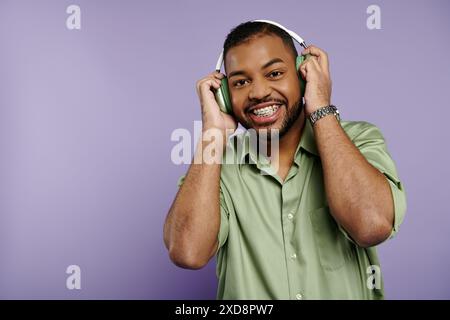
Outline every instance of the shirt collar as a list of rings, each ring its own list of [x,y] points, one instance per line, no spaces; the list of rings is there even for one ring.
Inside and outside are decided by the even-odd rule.
[[[295,158],[296,160],[299,156],[299,148],[303,149],[316,156],[319,156],[312,126],[309,120],[305,118],[305,122],[302,132],[303,130],[302,135],[298,146],[295,154]]]

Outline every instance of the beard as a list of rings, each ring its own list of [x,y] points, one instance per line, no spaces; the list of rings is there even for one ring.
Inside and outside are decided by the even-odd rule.
[[[279,129],[279,136],[280,138],[284,136],[291,128],[299,117],[303,109],[303,104],[301,99],[300,99],[290,108],[286,109],[286,114]]]

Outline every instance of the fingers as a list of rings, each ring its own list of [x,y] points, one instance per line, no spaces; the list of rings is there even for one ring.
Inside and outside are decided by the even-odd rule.
[[[306,78],[307,71],[306,66],[306,61],[305,61],[300,65],[299,70],[301,74],[302,78],[306,80],[307,76]]]
[[[307,73],[311,71],[321,72],[322,70],[322,68],[319,63],[316,57],[314,56],[310,56],[301,64],[299,69],[304,79],[308,78],[307,77]]]
[[[219,89],[221,85],[221,81],[224,77],[224,75],[216,71],[209,74],[205,77],[199,80],[196,84],[197,94],[199,98],[202,109],[202,112],[214,112],[219,110],[216,100],[215,102],[214,92]]]
[[[217,89],[215,90],[220,89],[219,88],[221,84],[221,80],[224,76],[224,75],[216,71],[199,80],[196,85],[197,91],[199,95],[206,93],[206,90],[210,90],[212,88]]]
[[[303,50],[301,54],[303,55],[310,54],[312,59],[312,57],[316,58],[320,66],[323,71],[328,71],[329,69],[329,62],[328,55],[326,52],[319,48],[315,46],[312,45],[310,46],[304,50]]]
[[[200,80],[197,84],[197,93],[198,93],[200,97],[209,92],[211,92],[211,88],[218,89],[220,88],[221,82],[221,81],[215,78],[207,78]]]
[[[216,78],[220,79],[220,80],[225,76],[221,73],[216,71],[211,74],[212,75]]]
[[[309,54],[315,56],[326,55],[326,52],[319,48],[313,45],[311,45],[302,51],[302,55]]]

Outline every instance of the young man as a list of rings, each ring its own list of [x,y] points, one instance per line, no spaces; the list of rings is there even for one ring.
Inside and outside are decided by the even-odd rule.
[[[239,122],[246,128],[259,132],[263,129],[279,130],[279,152],[276,172],[261,174],[263,167],[256,157],[253,149],[242,148],[243,152],[237,156],[251,161],[229,165],[200,163],[191,165],[168,214],[164,228],[164,238],[171,260],[180,267],[195,269],[203,267],[213,256],[217,254],[217,273],[219,280],[217,299],[383,299],[381,275],[375,246],[394,235],[403,219],[406,208],[406,197],[394,164],[386,148],[382,134],[375,126],[366,122],[341,121],[331,105],[331,82],[328,57],[324,51],[314,46],[309,47],[301,53],[310,55],[297,71],[295,63],[297,52],[290,36],[278,27],[262,22],[246,22],[233,29],[224,43],[224,59],[232,103],[233,116],[220,112],[213,91],[219,88],[222,74],[215,72],[198,81],[197,88],[201,106],[204,133],[213,129],[222,133],[224,140],[200,141],[195,154],[198,159],[206,148],[215,147],[221,157],[225,149],[222,145]],[[299,74],[306,80],[306,89],[302,98]],[[245,139],[237,139],[238,143],[244,143]]]

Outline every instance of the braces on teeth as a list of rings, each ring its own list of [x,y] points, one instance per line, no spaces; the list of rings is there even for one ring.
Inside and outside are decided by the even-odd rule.
[[[266,107],[259,109],[253,110],[253,114],[258,115],[256,116],[261,116],[265,117],[273,115],[278,109],[280,107],[277,105],[273,105],[271,106]]]

